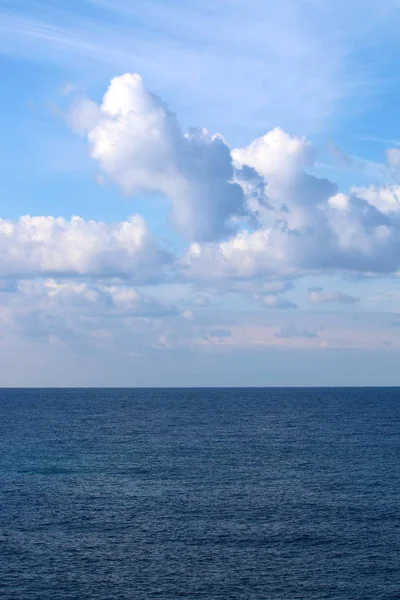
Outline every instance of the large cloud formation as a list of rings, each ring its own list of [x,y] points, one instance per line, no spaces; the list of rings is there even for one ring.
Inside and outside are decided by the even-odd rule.
[[[353,188],[348,195],[339,192],[337,187],[328,180],[318,178],[306,172],[306,167],[311,165],[313,160],[312,149],[307,141],[276,129],[252,143],[246,148],[231,151],[237,169],[253,168],[264,178],[264,187],[257,197],[264,197],[263,207],[255,201],[256,196],[247,180],[243,186],[249,200],[248,209],[255,214],[257,225],[243,229],[230,238],[216,244],[191,244],[184,259],[184,266],[192,276],[206,279],[228,277],[253,277],[275,278],[281,276],[298,276],[309,273],[328,272],[391,273],[396,272],[400,265],[400,222],[398,218],[398,190],[394,186],[383,188]]]
[[[113,78],[100,106],[88,100],[74,106],[70,116],[72,124],[87,135],[91,155],[98,163],[104,174],[132,196],[145,193],[159,193],[171,199],[172,223],[191,244],[179,263],[187,277],[204,280],[261,277],[270,279],[297,276],[310,272],[341,271],[388,273],[397,271],[400,263],[398,205],[398,188],[393,185],[382,188],[352,188],[348,195],[340,193],[336,185],[326,179],[317,178],[308,172],[314,161],[314,151],[310,142],[302,137],[290,135],[277,128],[252,142],[245,148],[230,149],[221,136],[194,129],[183,135],[175,116],[163,102],[146,89],[140,76],[135,73]],[[394,170],[397,164],[397,153],[388,151],[388,162]]]
[[[297,278],[310,274],[350,272],[363,275],[396,273],[400,266],[400,197],[398,185],[392,181],[382,186],[354,187],[344,194],[333,182],[311,175],[315,152],[310,141],[275,128],[243,148],[231,149],[222,137],[197,128],[183,134],[175,115],[161,100],[146,89],[140,75],[128,74],[113,79],[100,105],[88,100],[74,104],[69,115],[72,126],[85,134],[91,155],[104,175],[128,195],[161,194],[170,200],[172,222],[178,232],[189,244],[175,257],[153,238],[142,216],[135,215],[117,224],[85,220],[79,217],[24,216],[13,221],[0,219],[0,318],[5,322],[13,311],[37,331],[54,332],[63,318],[67,319],[70,332],[91,315],[114,323],[135,320],[135,327],[168,316],[194,328],[197,318],[176,299],[169,305],[137,288],[147,284],[192,284],[199,299],[192,307],[195,312],[210,303],[203,294],[238,294],[253,299],[259,306],[277,311],[296,308],[296,303],[285,296]],[[309,291],[310,303],[355,303],[359,298],[318,288]],[[393,150],[387,154],[387,162],[393,174],[398,167],[398,153]],[[165,348],[166,332],[154,324],[154,335]]]
[[[146,89],[142,79],[138,74],[126,74],[112,80],[100,107],[89,101],[81,102],[71,111],[71,122],[76,129],[86,132],[93,158],[97,160],[103,171],[110,179],[118,183],[126,194],[160,193],[168,197],[172,204],[172,219],[179,232],[189,240],[215,240],[229,233],[231,218],[244,212],[244,197],[242,187],[233,181],[233,168],[230,149],[219,135],[210,135],[205,129],[192,129],[183,135],[175,116],[160,99]]]

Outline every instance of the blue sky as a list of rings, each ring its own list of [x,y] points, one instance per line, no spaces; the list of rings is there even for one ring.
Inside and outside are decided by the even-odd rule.
[[[397,117],[400,82],[398,71],[400,6],[397,0],[337,0],[247,0],[169,0],[75,0],[71,2],[42,0],[0,0],[0,63],[2,72],[0,170],[2,189],[0,204],[0,385],[400,385],[396,367],[400,352],[400,122]]]

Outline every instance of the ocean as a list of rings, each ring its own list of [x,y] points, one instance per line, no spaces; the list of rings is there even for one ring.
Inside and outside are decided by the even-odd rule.
[[[140,389],[0,390],[0,600],[140,600],[144,599],[273,600],[387,600],[400,598],[400,389]]]

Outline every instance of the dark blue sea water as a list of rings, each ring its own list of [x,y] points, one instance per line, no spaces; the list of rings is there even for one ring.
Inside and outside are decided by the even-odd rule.
[[[122,390],[0,390],[0,594],[1,600],[53,600],[230,599],[261,600],[330,599],[384,600],[400,598],[400,389],[283,389]]]

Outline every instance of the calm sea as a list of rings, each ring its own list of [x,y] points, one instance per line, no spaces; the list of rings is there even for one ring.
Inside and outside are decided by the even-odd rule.
[[[308,389],[76,390],[0,390],[0,596],[2,600],[87,600],[196,599],[291,600],[300,599],[383,600],[400,599],[400,389]]]

